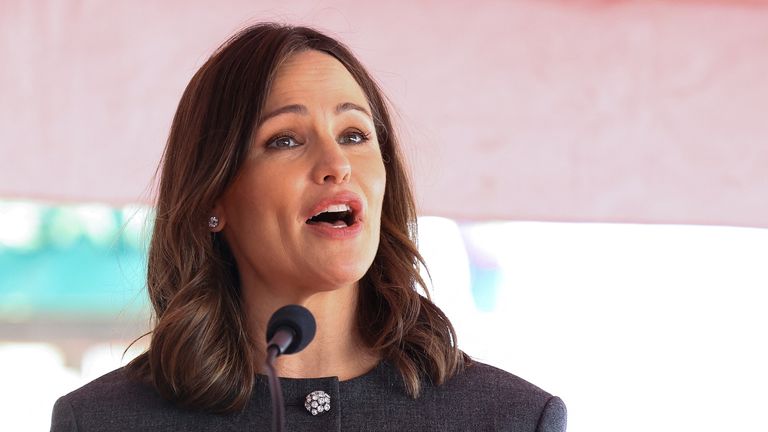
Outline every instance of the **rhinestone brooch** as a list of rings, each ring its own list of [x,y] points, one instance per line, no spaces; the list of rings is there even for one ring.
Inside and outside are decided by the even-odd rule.
[[[326,412],[330,411],[331,407],[330,402],[331,399],[329,395],[323,391],[314,391],[306,396],[304,405],[308,412],[309,412],[314,416]]]

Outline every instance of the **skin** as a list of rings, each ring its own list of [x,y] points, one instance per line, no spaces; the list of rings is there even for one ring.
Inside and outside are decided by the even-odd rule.
[[[222,231],[233,252],[240,272],[245,310],[259,352],[264,352],[263,335],[271,313],[285,304],[302,304],[313,313],[317,322],[317,336],[303,352],[279,358],[276,366],[279,375],[302,378],[332,376],[347,379],[361,375],[373,368],[379,360],[361,341],[354,325],[358,283],[372,263],[378,246],[382,203],[386,177],[369,105],[362,90],[343,65],[330,55],[316,51],[305,51],[293,55],[279,69],[263,111],[265,116],[289,105],[302,105],[303,109],[285,111],[259,122],[248,157],[234,182],[218,202],[213,213],[221,220],[215,231]],[[324,235],[305,223],[315,206],[324,199],[349,192],[359,196],[362,208],[361,229],[358,234],[335,238]]]

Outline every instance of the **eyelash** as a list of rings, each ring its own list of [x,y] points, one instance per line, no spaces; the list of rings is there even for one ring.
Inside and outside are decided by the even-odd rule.
[[[266,147],[270,149],[289,149],[297,147],[303,144],[294,133],[287,131],[278,134],[267,140]],[[347,138],[352,135],[356,135],[360,136],[360,142],[350,142],[342,143],[340,144],[355,145],[359,145],[369,141],[371,137],[371,133],[367,133],[353,129],[342,135],[341,139]],[[275,146],[276,141],[287,138],[288,138],[296,142],[298,144],[287,146]]]
[[[278,134],[267,140],[266,147],[270,149],[283,149],[287,148],[288,149],[296,147],[304,144],[300,142],[296,136],[296,135],[291,132],[286,131]],[[275,142],[285,138],[289,138],[298,143],[293,146],[283,147],[279,147],[275,145],[274,146]]]
[[[358,135],[361,137],[359,142],[349,143],[347,144],[356,145],[363,144],[368,141],[370,140],[371,134],[369,133],[365,133],[358,130],[352,130],[342,136],[344,137],[348,137],[351,135]]]

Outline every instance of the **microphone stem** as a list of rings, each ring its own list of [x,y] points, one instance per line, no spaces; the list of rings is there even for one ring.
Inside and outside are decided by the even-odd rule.
[[[268,378],[271,396],[273,412],[272,430],[275,432],[284,432],[284,403],[281,386],[276,372],[274,368],[274,363],[280,352],[279,348],[273,344],[268,347],[265,365]]]

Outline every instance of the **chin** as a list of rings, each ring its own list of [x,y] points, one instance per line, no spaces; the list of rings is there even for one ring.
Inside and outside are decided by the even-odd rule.
[[[354,285],[357,285],[362,278],[365,274],[365,272],[359,273],[355,273],[339,275],[330,275],[325,281],[323,290],[334,290]]]
[[[364,276],[371,264],[364,267],[357,265],[351,265],[347,266],[340,264],[325,267],[326,271],[318,278],[316,288],[322,291],[330,291],[346,287],[357,284]]]

